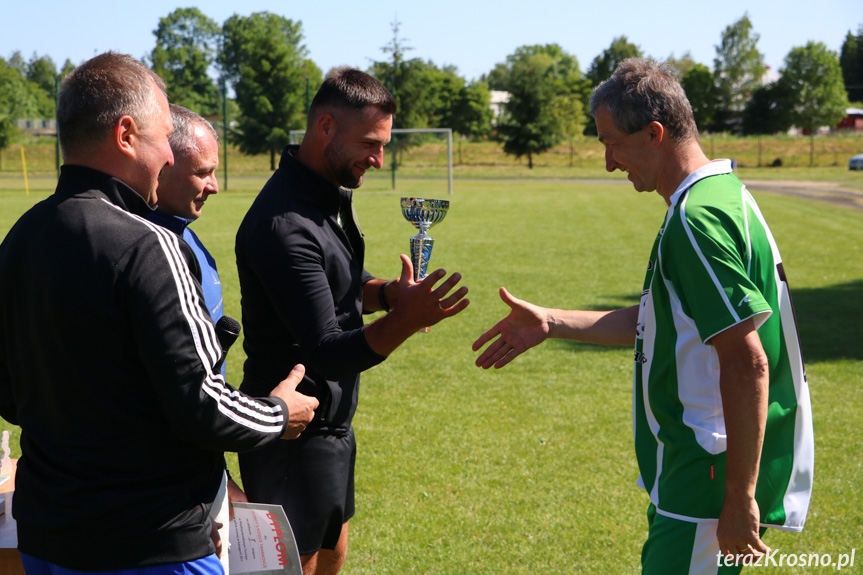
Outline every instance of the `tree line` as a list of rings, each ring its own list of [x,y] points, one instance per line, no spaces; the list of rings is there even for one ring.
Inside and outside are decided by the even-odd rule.
[[[381,48],[385,57],[365,70],[389,87],[398,101],[395,128],[451,128],[464,139],[497,139],[507,154],[527,158],[530,168],[534,157],[567,140],[571,143],[577,136],[595,134],[595,124],[587,111],[592,89],[610,76],[619,62],[628,57],[646,57],[642,50],[623,36],[618,37],[582,71],[577,58],[555,44],[521,46],[481,77],[470,81],[458,75],[456,66],[437,66],[430,60],[407,57],[411,49],[400,36],[400,22],[392,22],[392,40]],[[196,8],[179,8],[158,21],[154,49],[143,60],[166,81],[169,100],[207,116],[227,115],[232,121],[227,138],[245,154],[269,153],[272,167],[291,130],[303,129],[309,101],[324,77],[305,47],[302,23],[268,12],[231,16],[221,26]],[[863,23],[855,34],[849,31],[838,55],[818,41],[790,49],[776,80],[767,80],[763,55],[758,50],[759,37],[746,14],[721,32],[712,68],[694,61],[689,52],[663,60],[675,70],[691,102],[699,131],[747,134],[775,134],[795,126],[813,135],[822,126],[834,126],[843,118],[850,101],[863,101]],[[17,51],[7,60],[0,57],[0,150],[8,146],[16,136],[15,118],[53,118],[56,81],[75,67],[68,59],[59,72],[50,57],[34,55],[28,62]],[[490,104],[492,90],[509,94],[495,118]],[[401,149],[414,143],[410,138],[399,138]],[[230,86],[234,98],[226,97]]]

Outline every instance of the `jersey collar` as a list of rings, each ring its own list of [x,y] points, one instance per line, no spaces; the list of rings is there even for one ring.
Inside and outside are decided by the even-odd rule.
[[[670,198],[670,207],[674,207],[683,193],[698,181],[708,177],[725,174],[732,173],[731,161],[727,159],[714,160],[688,175]]]

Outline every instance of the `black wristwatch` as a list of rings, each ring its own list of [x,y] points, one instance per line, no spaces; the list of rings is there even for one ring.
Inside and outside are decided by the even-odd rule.
[[[387,312],[392,311],[385,292],[385,288],[392,282],[388,281],[381,284],[378,291],[378,300],[383,310]]]

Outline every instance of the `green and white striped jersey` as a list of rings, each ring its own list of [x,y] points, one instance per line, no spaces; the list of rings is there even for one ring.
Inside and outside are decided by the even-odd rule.
[[[741,181],[732,173],[729,160],[715,161],[691,174],[675,192],[651,254],[640,304],[635,354],[633,411],[635,444],[640,473],[639,484],[645,488],[660,514],[691,521],[718,519],[724,501],[726,430],[719,384],[720,367],[715,349],[708,342],[711,337],[749,318],[753,318],[769,362],[769,408],[756,494],[762,525],[795,531],[802,530],[810,500],[813,476],[814,450],[810,400],[789,291],[776,244],[758,206]]]

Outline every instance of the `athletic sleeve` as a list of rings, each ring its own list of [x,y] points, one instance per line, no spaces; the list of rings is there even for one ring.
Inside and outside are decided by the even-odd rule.
[[[12,424],[17,425],[18,423],[16,403],[12,394],[11,384],[11,380],[3,350],[2,337],[0,335],[0,417]]]
[[[148,222],[151,232],[133,247],[121,263],[120,293],[123,303],[122,308],[128,310],[137,346],[162,411],[176,435],[198,446],[219,451],[240,451],[259,447],[280,438],[287,429],[288,414],[285,404],[279,399],[249,397],[227,384],[220,371],[212,369],[221,356],[221,348],[204,301],[199,281],[192,275],[197,264],[192,249],[174,233]]]
[[[6,331],[4,325],[6,321],[5,312],[0,308],[0,417],[10,423],[17,425],[18,423],[17,408],[12,391],[12,383],[6,356],[8,347],[5,341],[5,335]]]
[[[740,208],[736,206],[700,205],[684,196],[679,209],[667,227],[662,243],[661,261],[663,274],[671,283],[679,298],[687,316],[693,318],[702,342],[706,342],[715,335],[749,318],[755,318],[757,327],[771,314],[770,306],[749,275],[750,261],[749,241]]]
[[[360,273],[364,282],[373,277],[363,270],[350,271],[352,263],[348,257],[343,258],[324,253],[324,249],[309,230],[297,222],[281,218],[264,220],[256,226],[243,247],[243,260],[256,276],[277,316],[301,350],[303,361],[308,369],[328,380],[335,381],[369,369],[385,359],[369,347],[362,326],[344,331],[341,326],[345,318],[340,316],[335,302],[340,302],[339,309],[348,310],[357,305],[347,298],[355,297],[348,284],[331,286],[324,266],[341,266],[339,273],[331,272],[332,276],[351,277],[351,273]]]

